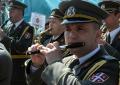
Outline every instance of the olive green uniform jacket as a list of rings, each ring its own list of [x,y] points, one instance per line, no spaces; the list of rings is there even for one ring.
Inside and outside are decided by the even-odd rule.
[[[10,85],[12,74],[12,60],[10,55],[3,44],[0,43],[0,85]]]
[[[73,57],[71,56],[64,59],[62,61],[56,62],[47,66],[41,75],[43,80],[44,80],[47,85],[118,85],[119,77],[119,64],[117,60],[112,57],[110,57],[106,52],[105,54],[105,50],[101,49],[100,48],[99,52],[98,52],[84,63],[85,64],[79,65],[78,66],[77,70],[73,68],[68,67],[70,66],[70,65],[73,61]],[[105,61],[106,62],[102,65],[101,63],[98,63],[101,61]],[[97,64],[97,65],[93,70],[92,68]],[[88,74],[86,73],[89,73],[87,77],[86,78],[84,77]],[[89,74],[90,69],[92,69],[92,70]],[[76,63],[75,64],[76,66]]]

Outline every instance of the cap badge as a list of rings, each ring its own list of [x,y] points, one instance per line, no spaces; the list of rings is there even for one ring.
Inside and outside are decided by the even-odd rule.
[[[105,9],[105,5],[104,4],[100,6],[102,7],[100,8]]]
[[[55,15],[55,11],[54,10],[51,14],[51,15]]]
[[[74,16],[76,11],[76,10],[72,5],[71,8],[70,6],[66,12],[66,15],[69,16]]]
[[[13,6],[13,5],[12,1],[9,5],[9,6]]]

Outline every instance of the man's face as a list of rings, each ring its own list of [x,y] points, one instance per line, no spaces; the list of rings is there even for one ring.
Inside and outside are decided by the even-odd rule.
[[[111,30],[115,28],[117,24],[118,25],[119,24],[119,20],[120,16],[119,17],[120,14],[116,14],[115,16],[115,13],[110,13],[109,15],[105,20],[107,27]]]
[[[20,18],[21,14],[22,11],[16,8],[10,8],[9,10],[9,14],[11,22],[15,23],[15,22],[19,21],[19,16]]]
[[[95,29],[96,24],[95,26],[95,23],[82,23],[80,24],[71,24],[65,25],[65,42],[66,44],[70,44],[78,42],[84,42],[85,44],[85,46],[77,48],[71,49],[70,50],[73,54],[82,55],[86,54],[87,53],[96,48],[98,36],[98,31],[99,30]]]
[[[64,30],[62,29],[61,20],[57,18],[51,18],[49,21],[49,28],[51,28],[50,34],[51,33],[52,35],[56,35],[59,34],[60,30]]]

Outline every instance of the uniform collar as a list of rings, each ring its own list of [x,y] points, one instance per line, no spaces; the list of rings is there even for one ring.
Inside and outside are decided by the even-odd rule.
[[[100,49],[100,45],[98,45],[98,47],[86,55],[81,57],[80,59],[79,57],[80,65],[82,64],[92,57],[94,56],[92,55],[95,55]]]
[[[60,38],[64,36],[64,33],[59,34],[61,35],[52,36],[52,40],[55,41],[59,40]]]
[[[112,42],[117,34],[120,30],[120,26],[114,30],[110,32],[111,42]]]
[[[15,28],[16,28],[22,23],[23,19],[21,19],[21,20],[15,23]]]
[[[60,35],[56,35],[58,36],[54,36],[53,35],[52,40],[56,40]]]

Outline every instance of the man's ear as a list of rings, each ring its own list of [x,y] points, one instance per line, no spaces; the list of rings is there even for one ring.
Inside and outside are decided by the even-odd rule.
[[[120,14],[119,12],[116,16],[119,20],[120,18]]]
[[[119,24],[120,22],[120,13],[117,13],[116,15],[116,19],[117,17]]]
[[[97,29],[96,39],[97,41],[101,40],[102,31],[99,29],[98,31]]]
[[[120,12],[118,15],[119,22],[120,24]]]
[[[100,29],[98,30],[97,31],[97,36],[95,37],[100,38],[101,38],[102,31]]]
[[[103,43],[101,42],[102,38],[102,32],[99,28],[99,30],[97,30],[96,39],[97,43]]]

